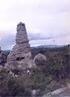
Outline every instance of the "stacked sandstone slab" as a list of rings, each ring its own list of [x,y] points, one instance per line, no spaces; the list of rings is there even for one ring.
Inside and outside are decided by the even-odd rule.
[[[1,50],[1,46],[0,49],[0,67],[5,65],[7,59],[7,55],[4,53],[5,52]]]
[[[34,64],[32,58],[30,47],[27,34],[25,24],[21,22],[17,25],[17,29],[16,40],[16,44],[13,48],[9,55],[8,54],[7,62],[9,67],[12,68],[22,68],[20,69],[31,68]]]

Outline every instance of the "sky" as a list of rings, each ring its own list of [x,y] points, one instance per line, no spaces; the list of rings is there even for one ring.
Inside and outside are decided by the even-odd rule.
[[[0,0],[0,45],[2,48],[3,49],[11,49],[15,43],[16,28],[17,24],[21,21],[21,22],[25,23],[29,40],[31,46],[44,45],[63,45],[70,44],[70,0]]]

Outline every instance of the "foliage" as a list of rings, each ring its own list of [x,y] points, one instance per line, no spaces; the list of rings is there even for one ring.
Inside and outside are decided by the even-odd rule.
[[[16,96],[18,97],[22,96],[23,97],[31,97],[31,92],[33,89],[38,90],[40,90],[40,93],[42,93],[46,90],[45,89],[48,91],[49,90],[58,89],[56,88],[60,87],[59,81],[66,78],[65,77],[70,74],[70,67],[69,60],[70,56],[69,55],[65,55],[66,49],[68,48],[56,49],[58,48],[54,49],[48,49],[50,48],[46,49],[45,47],[42,51],[42,48],[38,48],[40,49],[35,50],[37,49],[33,49],[37,52],[32,52],[34,53],[33,56],[33,57],[38,53],[44,53],[42,54],[46,55],[47,61],[40,59],[41,60],[36,60],[37,68],[32,68],[30,71],[30,73],[19,73],[17,77],[14,76],[14,77],[10,74],[8,70],[4,69],[0,70],[0,96],[3,97],[13,96],[16,97]],[[14,70],[15,72],[14,73],[17,71],[15,70]]]
[[[29,74],[25,73],[17,76],[16,78],[15,76],[13,77],[6,69],[2,69],[0,72],[0,96],[2,97],[6,97],[10,96],[14,97],[18,96],[17,97],[21,96],[26,97],[31,97],[31,92],[33,89],[38,90],[40,90],[41,93],[43,93],[46,87],[46,83],[47,85],[50,81],[50,79],[49,78],[45,76],[43,72],[40,71],[42,70],[32,68],[30,71],[32,73]]]
[[[1,97],[8,95],[8,90],[7,83],[8,85],[8,80],[10,77],[7,70],[3,69],[1,70],[0,71],[0,96],[3,96]]]
[[[2,69],[1,71],[0,69],[0,96],[2,97],[6,97],[10,96],[14,97],[18,96],[17,97],[21,96],[26,97],[26,96],[31,97],[31,95],[30,91],[26,90],[25,89],[23,84],[18,81],[16,77],[14,77],[11,75],[9,73],[6,69]],[[21,78],[21,77],[20,76],[20,78]]]

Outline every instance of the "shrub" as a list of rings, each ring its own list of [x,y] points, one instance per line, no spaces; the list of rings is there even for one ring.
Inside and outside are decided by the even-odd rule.
[[[36,68],[37,69],[32,68],[31,71],[31,73],[29,74],[25,73],[17,76],[18,77],[12,77],[14,76],[10,75],[8,71],[3,69],[3,70],[0,71],[0,96],[2,97],[6,97],[10,96],[14,97],[18,96],[17,97],[21,96],[26,97],[31,97],[31,92],[33,89],[38,90],[42,91],[40,92],[43,93],[46,87],[46,85],[51,81],[47,78],[49,77],[46,77],[42,71]]]

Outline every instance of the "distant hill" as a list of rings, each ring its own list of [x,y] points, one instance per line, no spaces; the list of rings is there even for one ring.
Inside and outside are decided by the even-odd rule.
[[[45,48],[53,48],[64,47],[64,45],[41,45],[36,47]]]
[[[51,51],[54,52],[56,51],[61,52],[68,49],[69,45],[39,45],[41,46],[31,47],[32,54],[36,54],[35,55],[38,53],[44,53],[49,51],[50,53]],[[3,51],[7,56],[10,52],[10,50],[5,50]]]

